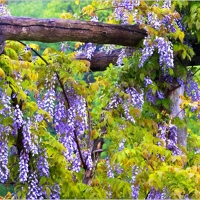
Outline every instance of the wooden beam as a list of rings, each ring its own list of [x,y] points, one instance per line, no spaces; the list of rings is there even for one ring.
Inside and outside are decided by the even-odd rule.
[[[115,25],[98,22],[84,21],[73,20],[55,19],[38,19],[34,18],[14,17],[0,17],[0,29],[3,34],[7,40],[17,40],[32,41],[49,42],[47,43],[66,41],[72,41],[89,42],[101,44],[113,44],[125,46],[135,46],[145,37],[146,33],[145,31],[140,29],[137,25]]]

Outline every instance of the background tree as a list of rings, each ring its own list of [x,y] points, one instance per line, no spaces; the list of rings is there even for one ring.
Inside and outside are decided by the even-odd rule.
[[[5,17],[0,18],[1,35],[7,39],[4,51],[0,58],[0,79],[1,90],[0,125],[1,141],[0,180],[5,186],[14,185],[14,192],[11,196],[8,192],[7,199],[13,196],[19,198],[49,198],[53,199],[66,198],[158,198],[199,198],[200,194],[199,181],[199,136],[187,128],[187,120],[191,115],[195,120],[199,115],[199,93],[198,83],[193,78],[198,75],[198,55],[197,51],[198,43],[198,18],[195,14],[199,7],[199,2],[176,2],[164,1],[160,2],[128,1],[110,1],[92,2],[82,8],[81,13],[76,15],[65,12],[61,15],[64,20],[48,19],[44,20],[9,17],[9,12],[2,4],[2,13]],[[83,44],[79,42],[74,45],[75,52],[65,54],[63,46],[60,51],[47,47],[41,55],[37,53],[39,46],[34,44],[27,45],[18,41],[11,40],[35,40],[49,42],[69,40],[87,42]],[[111,55],[117,57],[107,68],[104,72],[94,74],[94,82],[84,81],[85,74],[95,68],[94,55],[110,59]],[[98,14],[105,10],[113,10],[106,19],[108,24],[98,22]],[[50,126],[57,134],[52,136],[48,130]],[[123,46],[106,45],[96,46],[94,42],[102,44],[114,44]],[[85,23],[79,19],[91,20]],[[68,17],[76,21],[67,21]],[[74,2],[79,5],[79,0]],[[98,69],[102,70],[105,66]]]

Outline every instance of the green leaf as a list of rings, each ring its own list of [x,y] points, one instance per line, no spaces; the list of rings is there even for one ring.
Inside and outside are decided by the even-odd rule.
[[[140,78],[143,82],[144,78],[144,74],[142,73],[140,73]]]
[[[45,184],[46,182],[46,177],[45,176],[41,176],[43,177],[41,178],[39,183],[40,185],[40,186]]]
[[[200,29],[200,21],[197,21],[196,24],[197,31],[198,30]]]
[[[174,74],[174,72],[172,68],[169,68],[169,73],[172,77]]]
[[[51,191],[49,187],[46,187],[46,193],[48,198],[50,198]]]

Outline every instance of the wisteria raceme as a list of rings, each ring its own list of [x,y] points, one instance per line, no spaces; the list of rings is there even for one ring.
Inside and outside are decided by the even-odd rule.
[[[20,129],[23,124],[23,114],[19,107],[19,105],[16,105],[15,109],[14,110],[14,117],[13,118],[14,124],[13,124],[15,129]]]
[[[106,54],[110,54],[116,49],[115,45],[104,45],[98,50],[101,52],[105,52]]]
[[[200,89],[198,88],[198,84],[194,81],[193,80],[189,80],[186,85],[185,88],[186,92],[189,97],[191,97],[192,101],[199,101],[200,99]]]
[[[110,98],[110,101],[107,107],[107,109],[110,109],[117,108],[119,104],[123,103],[123,101],[121,97],[118,97],[120,96],[116,93],[113,97]]]
[[[159,124],[158,129],[158,134],[159,132],[158,137],[159,138],[163,141],[162,142],[164,147],[166,147],[166,138],[167,130],[167,126],[163,124]],[[159,147],[161,144],[159,141],[158,143]]]
[[[120,66],[124,64],[123,59],[124,58],[126,57],[126,53],[124,48],[122,48],[118,57],[116,64],[119,66]]]
[[[58,184],[56,184],[51,188],[51,192],[50,199],[60,199],[60,188]]]
[[[156,189],[153,187],[152,187],[147,197],[147,199],[166,199],[166,191],[164,187],[162,191],[158,190],[154,190]]]
[[[9,10],[5,4],[0,4],[0,16],[11,16],[11,14]]]
[[[125,92],[130,95],[130,104],[135,107],[140,109],[141,111],[144,102],[143,93],[142,91],[141,93],[137,92],[137,90],[135,88],[131,87],[128,88],[127,89],[126,87]]]
[[[46,82],[45,86],[47,89],[47,90],[44,95],[44,98],[42,100],[38,98],[38,104],[39,108],[41,108],[47,112],[48,112],[53,119],[54,115],[54,110],[55,102],[54,104],[55,98],[55,82],[56,78],[55,73],[50,79],[46,78]]]
[[[32,152],[33,156],[34,154],[38,154],[38,150],[31,136],[30,125],[31,127],[31,121],[28,117],[27,121],[24,121],[23,124],[23,131],[22,129],[23,137],[23,143],[24,147],[28,152]]]
[[[167,142],[167,149],[171,150],[173,155],[178,155],[182,154],[181,150],[177,147],[177,128],[176,126],[171,124],[170,126],[169,124],[168,131],[168,137],[169,135]]]
[[[74,171],[79,172],[81,164],[80,157],[77,144],[78,146],[79,144],[82,150],[86,145],[85,140],[81,140],[84,134],[85,136],[85,131],[88,130],[87,113],[86,102],[84,98],[77,94],[76,93],[73,88],[67,90],[68,97],[69,103],[69,108],[66,109],[62,100],[56,105],[55,114],[55,124],[56,132],[57,132],[59,136],[59,140],[65,147],[67,152],[63,152],[67,160],[72,164],[71,169]],[[87,158],[85,158],[89,168],[91,168],[91,159],[90,155],[86,152],[82,151],[83,155],[87,154]]]
[[[72,171],[77,172],[81,171],[80,170],[81,163],[80,158],[78,154],[78,151],[75,156],[77,157],[73,158],[72,165]]]
[[[147,85],[151,85],[153,82],[148,76],[144,78],[144,86],[147,87],[149,86]]]
[[[127,104],[126,103],[122,105],[123,107],[125,116],[127,120],[133,122],[131,123],[135,123],[135,118],[134,120],[133,115],[132,117],[129,113],[129,108]]]
[[[159,61],[160,65],[163,66],[163,64],[166,65],[167,68],[173,68],[174,66],[173,57],[173,53],[172,42],[162,37],[157,37],[157,35],[155,40],[153,40],[157,43],[158,53],[160,54]]]
[[[116,93],[111,99],[107,107],[107,109],[113,109],[117,108],[119,104],[121,104],[124,110],[124,112],[125,118],[133,123],[135,123],[135,119],[130,115],[129,110],[130,106],[132,106],[141,110],[143,105],[144,101],[143,93],[140,94],[135,88],[131,87],[130,88],[126,88],[124,92],[130,96],[128,98],[124,99],[121,97]]]
[[[180,78],[177,78],[177,81],[180,86],[183,86],[184,84],[184,80]]]
[[[26,198],[29,199],[43,199],[42,190],[41,186],[39,186],[38,176],[37,175],[35,171],[33,172],[31,172],[28,178],[28,192]]]
[[[28,168],[29,156],[29,152],[25,150],[23,150],[20,152],[20,156],[19,169],[19,178],[20,182],[24,183],[25,182],[27,181],[28,177],[28,172],[29,172]]]
[[[3,108],[0,110],[0,114],[4,116],[4,117],[8,117],[11,116],[12,112],[11,107],[11,98],[4,93],[5,92],[0,91],[0,102],[2,106],[3,104]]]
[[[55,124],[63,119],[65,119],[67,115],[67,113],[64,102],[61,98],[57,104],[56,103],[55,110]],[[60,98],[59,96],[58,98]]]
[[[167,149],[171,150],[173,155],[178,155],[182,154],[181,150],[178,148],[177,143],[177,127],[175,125],[171,124],[169,126],[165,125],[159,125],[159,134],[158,136],[162,141],[164,145]],[[159,145],[161,145],[160,141],[158,144]]]
[[[5,182],[8,178],[9,174],[8,165],[7,167],[8,163],[8,137],[7,139],[9,132],[10,132],[9,127],[5,127],[2,125],[0,125],[0,183],[5,183]]]
[[[143,42],[144,48],[142,50],[142,55],[139,62],[140,62],[140,63],[138,67],[141,68],[143,66],[147,59],[153,55],[155,48],[155,46],[151,44],[151,38],[152,37],[149,36],[145,37],[145,38]]]
[[[46,149],[42,149],[44,150],[40,150],[40,153],[37,164],[37,168],[41,177],[44,176],[49,177],[49,165],[47,159]]]
[[[91,59],[96,48],[96,45],[92,43],[86,43],[84,47],[80,49],[77,53],[77,56],[82,55],[86,56],[87,59],[91,60]]]
[[[114,16],[116,20],[121,21],[122,21],[122,24],[127,24],[127,20],[129,15],[130,15],[130,10],[131,12],[134,8],[135,7],[140,5],[140,0],[122,0],[124,1],[113,0],[113,2],[112,3],[115,8],[114,12]]]
[[[163,92],[158,90],[157,92],[156,90],[156,94],[158,98],[159,99],[164,99],[164,95]]]
[[[140,188],[140,186],[138,185],[135,186],[136,176],[139,172],[139,168],[135,165],[134,167],[133,165],[132,172],[132,179],[131,183],[132,183],[131,189],[131,193],[132,199],[138,199],[139,192]]]
[[[123,139],[119,144],[119,146],[118,151],[122,151],[123,150],[125,146],[124,147],[125,143],[125,139]]]
[[[107,176],[110,178],[114,178],[114,174],[110,164],[109,158],[106,158],[107,174]]]
[[[147,19],[147,24],[150,25],[152,26],[150,27],[156,28],[154,29],[158,30],[162,24],[160,20],[158,20],[158,18],[156,14],[152,12],[148,12]]]
[[[165,73],[167,70],[167,68],[172,68],[174,67],[173,56],[173,52],[172,45],[171,41],[168,40],[163,37],[158,37],[157,35],[153,42],[151,38],[152,37],[147,36],[143,41],[144,47],[142,50],[142,55],[140,59],[140,61],[139,68],[143,66],[147,59],[153,55],[155,48],[157,48],[160,55],[159,60],[160,65]]]
[[[151,104],[155,105],[157,100],[160,99],[164,99],[164,95],[162,91],[157,90],[155,94],[153,94],[152,89],[150,89],[146,92],[145,96],[146,94],[146,99],[147,101],[153,103]]]
[[[123,168],[121,167],[119,163],[114,165],[114,170],[117,174],[121,174],[123,172]],[[122,151],[125,147],[125,139],[123,139],[119,144],[118,150],[119,152]]]
[[[93,162],[91,156],[91,152],[86,150],[83,154],[84,160],[85,158],[85,162],[86,164],[88,169],[91,170],[93,166]]]
[[[10,151],[10,156],[15,155],[19,154],[18,153],[18,150],[16,146],[11,146]]]
[[[156,99],[157,101],[156,95],[153,94],[152,89],[150,89],[146,92],[145,96],[146,94],[146,98],[148,102],[150,102],[155,105],[156,103]]]

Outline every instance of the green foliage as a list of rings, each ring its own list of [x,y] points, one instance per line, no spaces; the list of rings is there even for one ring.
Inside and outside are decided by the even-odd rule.
[[[132,170],[134,166],[138,166],[139,172],[136,177],[135,186],[140,185],[139,199],[145,198],[153,186],[157,191],[167,187],[168,197],[182,199],[187,194],[192,198],[200,198],[200,182],[199,169],[200,155],[195,151],[200,148],[199,135],[199,122],[195,123],[198,127],[193,127],[193,131],[188,129],[187,148],[180,147],[184,154],[174,156],[171,151],[165,148],[167,141],[159,139],[159,126],[164,120],[167,126],[174,124],[179,128],[186,128],[186,123],[177,117],[172,118],[169,113],[171,101],[168,95],[154,105],[145,100],[142,111],[130,104],[130,115],[135,118],[135,123],[127,120],[124,114],[124,109],[122,105],[111,110],[106,107],[115,93],[126,102],[131,97],[124,92],[124,88],[133,87],[140,93],[151,89],[154,95],[158,91],[166,92],[171,89],[169,84],[164,81],[157,51],[148,60],[142,68],[138,68],[141,56],[140,43],[131,57],[125,58],[123,67],[117,68],[111,64],[104,72],[94,74],[93,82],[84,81],[85,74],[90,72],[90,67],[87,61],[75,60],[75,53],[64,53],[49,47],[44,49],[41,54],[47,63],[39,57],[33,59],[32,51],[25,51],[21,42],[7,41],[5,48],[5,54],[0,55],[0,86],[10,97],[14,92],[18,102],[23,102],[22,110],[25,117],[33,118],[36,112],[44,116],[43,120],[34,124],[37,129],[31,128],[34,137],[39,138],[39,145],[46,149],[50,171],[50,177],[40,177],[39,183],[49,198],[52,184],[58,183],[61,189],[61,198],[66,199],[70,198],[103,199],[107,197],[108,193],[112,192],[112,198],[120,199],[124,198],[131,199],[131,190]],[[55,135],[50,134],[49,127],[54,130],[55,123],[50,114],[39,107],[36,102],[38,95],[46,91],[45,79],[49,80],[56,75],[57,79],[55,90],[62,91],[62,84],[68,87],[73,86],[76,93],[84,97],[86,101],[91,120],[91,130],[85,133],[85,135],[91,134],[91,140],[94,141],[100,138],[105,138],[101,154],[90,185],[83,184],[82,182],[85,172],[83,166],[80,172],[71,172],[69,163],[63,154],[66,150]],[[35,13],[35,2],[26,1],[21,4],[27,8],[33,17],[61,17],[65,19],[74,18],[75,11],[81,19],[87,19],[98,14],[98,10],[111,6],[109,0],[104,6],[103,1],[81,2],[75,0],[75,3],[59,1],[39,1],[37,5],[40,9]],[[187,9],[191,10],[185,17],[185,22],[199,41],[199,2],[174,2],[174,6],[182,10]],[[185,35],[179,28],[175,33],[167,32],[165,36],[172,40],[175,54],[179,54],[182,60],[187,59],[191,60],[194,55],[194,50],[183,42]],[[15,191],[19,198],[26,198],[28,183],[20,183],[17,178],[19,173],[19,156],[9,156],[10,179],[9,183],[16,182]],[[160,19],[165,14],[174,15],[173,9],[169,10],[157,6],[152,7],[149,2],[142,1],[141,5],[138,9],[138,17],[142,13],[155,12]],[[180,77],[186,80],[187,69],[177,61],[177,67],[169,70],[169,74],[174,78]],[[113,18],[113,13],[106,11],[99,14],[101,20],[107,19],[108,23],[120,23]],[[113,178],[107,178],[107,157],[112,169],[119,167],[123,173],[115,173]],[[165,33],[147,26],[147,30],[150,35],[157,36],[165,35]],[[12,125],[12,118],[0,115],[1,122],[5,125]],[[37,155],[33,155],[29,162],[31,170],[36,168]],[[193,104],[190,99],[182,97],[183,103],[182,108],[187,108]],[[187,109],[187,116],[189,123],[193,123],[198,119]],[[15,3],[9,2],[10,9],[18,15],[23,15],[21,9],[14,11]],[[15,137],[9,135],[9,148],[17,142]],[[145,77],[150,77],[153,83],[145,88],[144,82]],[[124,139],[125,149],[118,151],[119,145]],[[128,14],[129,22],[133,24],[132,14]],[[30,44],[31,47],[38,50],[38,45]],[[21,78],[17,79],[17,73],[21,73]],[[65,108],[69,108],[66,101]],[[68,14],[66,10],[73,14]],[[30,91],[30,95],[25,92]]]

